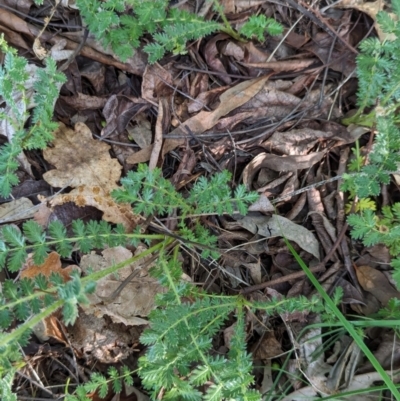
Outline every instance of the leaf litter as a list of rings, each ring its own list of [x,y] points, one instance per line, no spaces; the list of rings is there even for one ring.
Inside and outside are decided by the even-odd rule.
[[[190,279],[218,293],[244,288],[252,299],[299,295],[311,296],[315,290],[304,277],[282,238],[282,233],[292,243],[305,262],[317,271],[327,291],[339,286],[344,294],[342,306],[368,316],[400,295],[381,269],[388,263],[387,250],[375,247],[361,249],[346,237],[336,245],[343,224],[344,208],[343,195],[337,182],[329,181],[351,157],[342,150],[349,147],[366,132],[356,127],[348,129],[339,123],[345,112],[355,107],[355,46],[368,32],[368,27],[355,18],[368,14],[374,21],[379,37],[383,35],[375,19],[382,3],[344,0],[325,9],[320,5],[304,14],[290,3],[222,0],[232,24],[240,23],[251,13],[261,12],[276,16],[286,27],[285,36],[269,39],[264,43],[240,43],[225,34],[212,35],[189,47],[187,56],[168,57],[150,66],[141,50],[125,63],[120,62],[92,38],[88,38],[81,51],[65,70],[68,80],[56,105],[55,118],[60,124],[51,147],[38,154],[21,154],[20,192],[29,180],[42,179],[60,193],[50,196],[47,188],[40,187],[31,201],[20,194],[16,200],[4,199],[1,212],[2,222],[26,220],[39,208],[34,218],[46,227],[50,218],[74,219],[74,204],[88,218],[101,218],[112,223],[121,223],[130,232],[141,222],[128,205],[115,204],[109,193],[118,187],[121,176],[141,162],[162,167],[165,174],[183,192],[201,175],[209,176],[220,169],[230,169],[235,185],[241,182],[261,195],[247,216],[206,217],[207,224],[218,232],[221,250],[232,250],[235,260],[223,257],[214,269],[199,258],[188,258],[184,266]],[[318,322],[318,317],[294,313],[277,320],[265,315],[247,317],[248,346],[260,367],[255,371],[256,386],[273,399],[301,400],[371,387],[379,378],[367,362],[361,360],[356,345],[344,335],[339,338],[323,336],[321,328],[302,332],[307,325]],[[74,327],[63,327],[55,314],[47,319],[43,327],[36,327],[38,340],[47,342],[50,337],[70,347],[81,366],[105,370],[104,365],[137,358],[142,349],[139,338],[157,293],[163,289],[148,276],[148,266],[129,266],[117,276],[101,280],[95,293]],[[21,49],[31,49],[38,32],[28,13],[35,8],[29,0],[0,9],[1,31],[11,44]],[[381,343],[373,352],[382,363],[391,358],[385,369],[397,369],[400,364],[398,341],[390,330],[382,328],[367,333],[371,342]],[[84,275],[87,268],[98,269],[129,258],[141,251],[142,244],[131,249],[107,249],[85,256],[78,255],[78,263]],[[40,45],[57,46],[67,58],[78,45],[80,35],[62,30],[57,33],[44,31]],[[67,281],[71,263],[51,252],[43,266],[34,266],[30,260],[21,275],[59,271]],[[69,376],[68,369],[75,370],[70,358],[59,357],[67,368],[55,378],[45,358],[35,364],[35,354],[40,346],[40,342],[29,356],[34,369],[46,369],[46,377],[58,384]],[[63,16],[54,16],[61,23],[76,20],[77,10],[62,3]],[[224,329],[218,352],[223,354],[230,346],[231,331],[235,322]],[[289,374],[276,378],[270,362],[287,365]],[[0,127],[0,135],[9,139],[15,132],[3,122]],[[137,269],[137,275],[115,296],[115,290]],[[212,13],[205,1],[198,14],[208,16]],[[250,287],[266,282],[272,284],[252,292]],[[176,224],[170,217],[165,226],[174,231]],[[356,264],[355,273],[350,273],[349,260]],[[280,391],[290,383],[290,390],[279,397]],[[190,2],[179,2],[178,7],[191,7]],[[321,269],[319,265],[328,254],[329,259]],[[295,192],[307,186],[306,195]],[[398,371],[392,370],[393,378],[398,381]],[[371,391],[363,400],[377,396]],[[335,30],[337,38],[332,38],[331,29]],[[352,401],[362,398],[352,394]]]

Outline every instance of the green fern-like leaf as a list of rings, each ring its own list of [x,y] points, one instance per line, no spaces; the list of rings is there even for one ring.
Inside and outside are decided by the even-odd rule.
[[[0,96],[6,105],[6,109],[0,110],[0,115],[7,127],[10,142],[0,148],[0,194],[5,197],[9,196],[13,187],[19,183],[16,175],[16,171],[19,165],[17,158],[24,149],[42,149],[46,147],[48,142],[53,139],[52,132],[59,126],[52,121],[54,105],[59,93],[60,87],[65,81],[65,76],[57,71],[55,60],[47,59],[45,68],[39,68],[29,71],[26,59],[17,56],[15,51],[9,48],[1,35],[0,40],[0,47],[5,54],[5,63],[0,69]],[[25,124],[29,116],[28,107],[32,100],[35,105],[32,114],[31,125],[26,129]],[[33,98],[28,97],[28,78],[33,79]],[[30,73],[35,76],[30,77]]]
[[[254,35],[260,42],[264,41],[264,35],[266,32],[272,35],[278,35],[282,33],[283,29],[282,25],[273,19],[271,18],[267,18],[264,14],[251,16],[247,22],[241,27],[240,33],[244,36],[251,39]]]

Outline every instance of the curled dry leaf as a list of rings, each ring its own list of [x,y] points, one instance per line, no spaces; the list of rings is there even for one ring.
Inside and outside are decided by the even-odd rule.
[[[335,71],[342,73],[347,77],[353,73],[356,67],[356,61],[355,54],[349,49],[340,43],[337,43],[335,47],[332,50],[332,37],[324,32],[320,32],[315,35],[314,34],[312,42],[303,47],[305,50],[313,53],[325,64],[329,63],[329,68]],[[343,33],[337,33],[343,37]]]
[[[315,63],[315,59],[304,59],[300,60],[288,60],[264,62],[252,63],[240,63],[247,67],[266,69],[272,70],[275,72],[281,72],[298,71],[308,67]]]
[[[104,94],[106,86],[105,85],[105,76],[106,68],[104,64],[93,61],[89,62],[91,63],[85,63],[80,69],[80,75],[88,80],[95,90],[97,95],[101,95]]]
[[[333,132],[310,129],[311,128],[305,128],[301,129],[295,129],[285,132],[276,132],[266,141],[261,145],[266,149],[287,155],[305,155],[318,143],[324,140],[330,139],[334,136]]]
[[[296,224],[282,216],[274,215],[270,217],[254,213],[249,213],[248,215],[242,218],[238,218],[236,222],[244,228],[254,234],[258,234],[266,238],[282,237],[286,237],[287,239],[296,243],[303,249],[314,256],[319,260],[320,256],[319,251],[319,243],[313,234],[308,230],[302,226]]]
[[[120,134],[123,133],[130,121],[136,116],[148,108],[148,103],[143,100],[144,99],[122,96],[112,95],[107,101],[104,107],[103,114],[106,120],[106,124],[101,133],[101,136],[107,137],[115,132]]]
[[[134,141],[138,144],[141,149],[145,148],[151,144],[152,136],[151,124],[149,120],[143,112],[136,115],[133,120],[136,122],[136,126],[132,127],[128,125],[127,127],[128,135],[129,139]]]
[[[251,188],[254,177],[263,167],[277,172],[292,171],[297,172],[295,171],[309,168],[321,160],[325,154],[325,152],[317,152],[309,155],[299,156],[281,156],[265,153],[261,153],[254,158],[245,168],[243,172],[243,182],[249,190]]]
[[[167,95],[166,90],[169,94],[172,90],[173,86],[173,77],[171,71],[175,70],[173,69],[173,63],[169,63],[162,67],[159,63],[150,65],[150,64],[147,65],[143,75],[142,88],[142,97],[149,102],[158,107],[158,100],[159,96]]]
[[[266,213],[275,211],[274,207],[268,198],[265,194],[261,194],[259,198],[251,205],[250,204],[249,211],[258,212],[256,211]]]
[[[231,84],[232,80],[229,76],[226,70],[224,65],[220,59],[220,54],[219,50],[217,46],[217,42],[227,40],[230,38],[229,35],[223,33],[214,36],[209,40],[207,42],[204,50],[204,54],[207,65],[209,66],[211,70],[221,73],[219,79],[226,84]]]
[[[188,113],[194,113],[199,111],[206,107],[213,109],[215,105],[215,102],[219,102],[219,96],[228,88],[225,86],[219,87],[200,93],[195,99],[188,101]]]
[[[67,41],[65,38],[61,38],[56,41],[56,43],[51,47],[50,51],[50,55],[54,60],[59,61],[66,60],[74,54],[74,50],[68,50],[66,49]]]

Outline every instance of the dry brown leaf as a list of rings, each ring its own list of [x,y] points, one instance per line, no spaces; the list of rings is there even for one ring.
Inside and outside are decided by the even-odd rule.
[[[45,199],[41,199],[42,203],[39,206],[33,218],[39,225],[43,227],[47,227],[49,222],[49,218],[50,218],[52,212],[50,208],[47,206],[47,202],[45,202]]]
[[[148,64],[145,70],[143,75],[142,88],[142,97],[154,105],[158,107],[158,97],[167,95],[163,91],[171,92],[171,87],[173,87],[173,80],[171,71],[173,70],[173,63],[170,63],[164,66],[159,65],[161,64],[155,63],[157,64]]]
[[[133,127],[129,125],[127,126],[128,138],[134,141],[138,144],[141,149],[145,148],[150,145],[152,140],[152,135],[151,124],[145,113],[141,112],[143,113],[137,114],[133,120],[136,122],[136,125]]]
[[[69,281],[71,273],[75,270],[79,270],[79,267],[75,265],[71,265],[63,269],[61,263],[59,254],[55,252],[51,252],[48,256],[43,264],[39,265],[35,265],[33,261],[32,257],[29,257],[21,271],[21,278],[33,278],[40,274],[44,275],[45,277],[49,277],[52,273],[56,273],[60,274],[63,278],[64,282]]]
[[[265,77],[258,78],[251,80],[245,81],[229,89],[220,96],[220,104],[216,110],[210,112],[206,111],[202,111],[171,132],[170,135],[188,136],[187,128],[195,134],[199,134],[215,126],[221,117],[225,115],[246,103],[262,89],[269,77]],[[134,164],[148,161],[151,155],[153,145],[152,145],[136,153],[127,159],[127,163]],[[185,139],[166,139],[162,151],[163,156],[177,147],[185,143]]]
[[[71,106],[77,110],[92,110],[101,109],[106,105],[107,99],[102,97],[94,96],[90,96],[79,92],[73,96],[60,96],[60,98],[64,100],[66,104]]]
[[[266,238],[285,237],[289,240],[296,242],[299,246],[319,260],[320,256],[319,251],[319,243],[312,232],[300,225],[294,223],[284,217],[274,214],[273,216],[269,217],[256,212],[252,212],[241,218],[236,218],[236,223],[247,230],[254,234],[257,234]]]
[[[310,66],[317,61],[314,59],[303,59],[299,60],[289,60],[275,61],[256,63],[240,63],[247,67],[257,68],[264,69],[270,69],[276,72],[280,72],[299,71]]]
[[[129,205],[118,204],[109,196],[112,190],[118,188],[116,182],[120,179],[121,166],[116,159],[112,159],[109,154],[110,146],[104,143],[93,139],[89,129],[84,123],[77,123],[74,131],[62,124],[54,134],[53,147],[44,149],[44,158],[58,169],[47,172],[42,177],[54,187],[64,187],[69,186],[75,188],[69,193],[56,196],[51,202],[51,206],[60,205],[67,202],[73,202],[78,206],[93,206],[104,212],[103,219],[110,222],[123,224],[127,230],[132,230],[139,220],[138,216],[134,215]]]
[[[326,152],[317,152],[309,155],[299,156],[279,156],[266,153],[262,153],[256,156],[245,168],[243,172],[243,182],[249,190],[252,185],[254,177],[263,167],[274,171],[281,172],[291,171],[295,172],[298,170],[309,168],[322,159]]]
[[[356,61],[355,54],[350,49],[339,43],[332,50],[332,37],[324,32],[314,34],[312,42],[303,47],[303,49],[312,53],[318,57],[324,64],[329,64],[329,68],[342,73],[347,77],[354,72],[356,65]],[[340,33],[338,34],[342,37],[348,36]]]
[[[106,192],[109,192],[117,187],[116,184],[120,177],[122,167],[116,159],[112,159],[109,154],[110,145],[93,139],[90,129],[84,123],[77,123],[74,131],[61,123],[59,127],[54,133],[53,147],[46,148],[43,152],[45,159],[57,168],[47,172],[43,176],[46,181],[54,187],[61,187],[70,186],[75,188],[87,185],[92,186],[96,185]]]
[[[263,360],[275,358],[284,352],[283,351],[279,342],[276,338],[274,332],[266,330],[261,340],[257,344],[257,348],[252,353],[254,358]]]
[[[233,126],[246,119],[247,124],[255,123],[261,118],[271,118],[279,120],[285,117],[292,112],[294,108],[302,109],[306,107],[313,107],[316,102],[312,97],[313,91],[309,95],[305,100],[291,94],[288,90],[292,84],[289,82],[284,83],[280,82],[269,82],[254,96],[247,102],[235,110],[235,113],[220,119],[216,125],[217,130],[233,129]]]
[[[383,32],[379,25],[376,21],[376,16],[379,11],[383,11],[385,6],[390,8],[391,6],[389,2],[379,0],[372,2],[367,1],[363,0],[343,0],[337,4],[336,7],[341,8],[348,8],[353,9],[353,8],[365,13],[371,17],[375,22],[375,27],[377,31],[380,40],[382,41],[388,38],[394,37],[393,35],[389,35]],[[393,17],[396,16],[392,13],[389,14]]]
[[[98,363],[99,361],[105,363],[116,363],[126,358],[138,349],[135,349],[139,342],[139,331],[134,327],[128,328],[120,324],[116,324],[111,322],[107,319],[84,313],[80,313],[75,323],[72,327],[68,327],[68,336],[70,343],[78,354],[80,354],[90,363]]]
[[[207,65],[209,66],[211,70],[221,73],[219,79],[227,85],[231,84],[232,80],[228,74],[225,67],[220,58],[220,52],[217,46],[217,42],[223,41],[229,39],[230,39],[229,35],[222,33],[212,37],[211,39],[207,41],[204,51],[204,54]]]
[[[220,94],[227,90],[227,86],[222,86],[205,91],[201,93],[194,99],[188,102],[188,113],[194,113],[199,111],[206,107],[213,109],[215,105],[214,103],[217,101],[219,102],[219,98]]]
[[[51,252],[48,256],[43,264],[39,265],[35,265],[32,258],[32,255],[30,255],[21,271],[20,279],[27,278],[32,279],[41,274],[48,278],[49,278],[52,273],[60,274],[64,282],[71,280],[71,273],[74,271],[80,271],[79,267],[75,265],[71,265],[63,269],[62,266],[59,254],[55,252]],[[33,330],[38,338],[42,341],[47,341],[51,337],[56,339],[61,342],[67,343],[63,331],[60,326],[60,311],[56,311],[51,315],[47,317],[40,323],[33,328]]]
[[[86,313],[95,315],[96,317],[107,315],[116,323],[123,323],[126,325],[140,325],[147,324],[146,317],[154,307],[154,302],[155,296],[163,290],[157,280],[149,277],[147,269],[139,270],[143,260],[130,264],[118,271],[118,279],[114,276],[108,276],[98,281],[95,293],[88,296],[91,304],[84,307]],[[103,250],[102,256],[94,253],[82,257],[81,262],[81,267],[84,271],[89,268],[93,269],[96,272],[110,266],[124,261],[132,257],[132,253],[124,247],[116,247]],[[138,273],[137,277],[132,279],[114,299],[105,301],[104,299],[111,296],[112,294],[119,286],[135,269]],[[139,246],[134,254],[137,255],[145,248]],[[124,305],[123,309],[120,305]]]
[[[264,48],[259,48],[255,46],[253,42],[245,42],[247,43],[227,41],[221,48],[220,51],[222,55],[233,57],[238,61],[245,63],[261,63],[265,62],[270,57],[271,53]],[[259,72],[254,69],[254,71],[250,70],[250,76],[257,76]],[[271,61],[276,61],[273,57]],[[251,74],[254,72],[255,75]]]
[[[88,80],[95,89],[97,95],[103,94],[105,90],[105,76],[106,68],[104,64],[93,61],[89,62],[91,63],[86,63],[79,69],[80,75]]]
[[[99,186],[81,186],[67,194],[61,194],[57,196],[50,201],[51,206],[57,206],[62,205],[68,202],[74,202],[78,207],[92,206],[103,212],[103,220],[117,224],[122,224],[128,232],[136,227],[140,220],[139,216],[133,213],[130,205],[115,202],[109,192],[103,191]]]
[[[265,142],[262,145],[265,149],[288,155],[305,155],[319,142],[330,139],[334,136],[333,132],[310,129],[311,128],[304,128],[302,129],[295,129],[285,132],[276,132]]]
[[[390,283],[385,275],[380,271],[369,266],[365,265],[366,266],[357,266],[356,271],[357,277],[362,288],[376,297],[381,303],[384,307],[390,299],[395,298],[400,299],[400,292],[395,289]]]
[[[268,198],[265,194],[260,194],[260,197],[251,205],[250,206],[248,210],[250,211],[257,212],[261,212],[265,213],[274,212],[275,210],[274,206],[272,204]]]
[[[167,99],[163,97],[159,97],[159,102],[158,113],[156,122],[155,131],[154,142],[152,152],[149,163],[149,170],[153,170],[157,167],[157,163],[158,163],[163,141],[163,135],[166,131],[170,123],[170,118],[169,107]],[[161,163],[162,166],[162,160]]]
[[[150,105],[141,98],[136,98],[125,96],[111,95],[105,105],[103,110],[103,114],[106,120],[106,124],[101,133],[101,137],[107,137],[116,132],[120,134],[124,132],[130,121],[137,115],[144,111]]]

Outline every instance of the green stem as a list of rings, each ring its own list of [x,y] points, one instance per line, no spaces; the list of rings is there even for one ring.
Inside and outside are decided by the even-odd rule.
[[[50,315],[58,309],[64,304],[64,300],[59,300],[45,309],[40,313],[36,315],[13,331],[0,338],[0,347],[3,347],[10,343],[10,342],[15,341],[23,334],[28,330],[30,330],[41,321],[45,318]]]
[[[218,2],[218,0],[213,0],[215,10],[217,11],[219,15],[223,22],[223,27],[221,27],[221,31],[228,34],[229,35],[236,40],[243,42],[244,40],[232,27],[224,13],[223,7]]]

